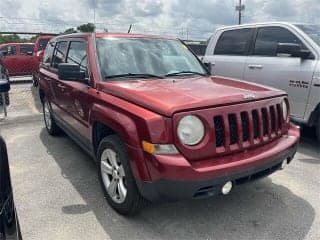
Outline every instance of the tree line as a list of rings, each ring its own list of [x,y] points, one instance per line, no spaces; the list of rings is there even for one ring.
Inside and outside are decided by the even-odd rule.
[[[17,34],[8,34],[4,35],[0,34],[0,44],[9,43],[26,43],[31,42],[29,43],[34,43],[38,36],[39,35],[35,35],[30,38],[22,37]],[[64,34],[80,32],[94,32],[96,27],[95,26],[93,23],[86,23],[88,24],[83,24],[78,26],[75,28],[69,28],[64,31],[65,32],[60,32],[60,34]]]

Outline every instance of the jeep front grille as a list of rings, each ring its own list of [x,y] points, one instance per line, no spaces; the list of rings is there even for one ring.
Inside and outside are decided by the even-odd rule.
[[[222,115],[214,116],[213,121],[215,136],[215,144],[216,148],[223,148],[227,149],[234,145],[238,145],[239,148],[243,148],[244,144],[247,148],[248,147],[257,143],[258,142],[267,142],[272,140],[281,134],[282,128],[283,127],[282,122],[281,108],[280,104],[277,104],[266,107],[259,108],[257,109],[253,109],[249,111],[243,111],[239,113],[229,113]]]
[[[189,146],[182,144],[179,140],[178,136],[175,136],[177,140],[176,144],[179,150],[188,160],[193,161],[208,159],[244,151],[245,150],[259,147],[277,140],[289,130],[289,123],[284,123],[281,104],[284,98],[283,96],[253,101],[207,108],[195,110],[191,112],[180,112],[174,115],[174,129],[176,129],[181,118],[187,114],[193,114],[200,117],[204,124],[206,130],[205,135],[201,143],[195,146]]]

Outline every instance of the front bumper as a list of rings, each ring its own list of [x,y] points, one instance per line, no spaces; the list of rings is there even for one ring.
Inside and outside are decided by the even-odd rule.
[[[288,134],[273,142],[260,147],[243,152],[224,157],[221,159],[212,159],[191,163],[187,161],[181,156],[149,156],[147,164],[152,181],[141,181],[137,180],[137,185],[140,192],[145,198],[153,202],[181,200],[186,199],[208,197],[221,193],[221,188],[226,182],[231,181],[236,185],[266,176],[281,168],[282,161],[286,160],[290,163],[296,152],[299,139],[299,129],[292,125]]]

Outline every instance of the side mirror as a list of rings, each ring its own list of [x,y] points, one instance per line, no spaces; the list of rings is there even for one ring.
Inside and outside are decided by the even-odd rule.
[[[76,64],[64,63],[60,63],[62,64],[58,64],[58,75],[59,79],[69,81],[75,81],[84,83],[88,84],[88,82],[85,76],[85,72],[83,71],[81,71],[80,66]]]
[[[302,50],[300,44],[286,43],[278,43],[276,54],[285,55],[289,55],[293,57],[298,57],[302,59],[306,59],[310,58],[311,54],[312,53],[308,50]]]

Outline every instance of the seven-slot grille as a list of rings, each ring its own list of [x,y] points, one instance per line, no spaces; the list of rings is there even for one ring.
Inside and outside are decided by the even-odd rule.
[[[282,112],[280,104],[276,104],[274,105],[268,106],[247,111],[243,111],[239,113],[230,113],[224,116],[220,115],[214,117],[213,121],[215,133],[215,144],[217,149],[223,147],[227,148],[231,145],[238,144],[242,149],[243,145],[249,146],[259,142],[266,142],[271,140],[282,134],[281,133],[283,125]]]

